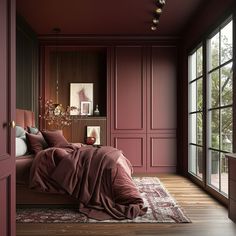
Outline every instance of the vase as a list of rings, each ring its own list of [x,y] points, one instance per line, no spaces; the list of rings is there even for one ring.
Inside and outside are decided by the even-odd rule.
[[[92,145],[96,142],[96,138],[94,137],[87,137],[86,140],[86,144],[88,145]]]

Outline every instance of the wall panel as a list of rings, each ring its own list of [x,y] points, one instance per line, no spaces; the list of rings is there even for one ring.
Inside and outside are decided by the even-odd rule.
[[[157,172],[155,173],[162,172],[175,173],[176,171],[176,154],[177,150],[176,143],[176,139],[175,137],[171,137],[171,135],[158,135],[160,136],[154,135],[148,135],[147,138],[147,152],[148,160],[147,171],[150,172]]]
[[[177,101],[176,76],[177,72],[176,67],[176,47],[160,47],[156,46],[151,48],[151,73],[148,82],[148,110],[147,114],[148,118],[148,132],[155,132],[158,130],[175,130],[177,118],[176,114],[177,110]]]
[[[112,117],[112,132],[137,132],[141,133],[145,132],[146,126],[146,99],[145,101],[146,93],[146,79],[145,74],[144,53],[144,49],[140,46],[130,47],[120,46],[116,47],[115,56],[115,77],[112,86],[113,93],[112,100],[112,110],[113,108]]]
[[[150,66],[149,74],[147,82],[147,155],[147,172],[175,172],[177,163],[176,132],[177,134],[177,86],[176,82],[177,72],[177,59],[176,61],[177,54],[175,46],[153,46],[150,50],[150,61],[148,62]]]
[[[38,68],[38,43],[36,35],[25,21],[19,16],[17,17],[16,38],[16,107],[21,109],[25,109],[33,111],[36,115],[36,124],[38,119],[38,105],[39,101],[38,92],[38,73],[39,75]]]
[[[134,167],[135,173],[162,172],[176,172],[176,166],[177,152],[176,143],[176,122],[177,118],[176,97],[176,46],[166,46],[154,46],[150,47],[140,46],[119,46],[115,47],[114,58],[115,67],[114,68],[114,77],[111,82],[111,133],[112,138],[111,141],[116,147],[124,149],[128,155],[128,158]]]
[[[114,134],[116,135],[112,135],[112,145],[117,148],[123,151],[123,152],[126,157],[132,164],[136,173],[140,173],[138,172],[144,173],[146,170],[146,135],[136,134]]]

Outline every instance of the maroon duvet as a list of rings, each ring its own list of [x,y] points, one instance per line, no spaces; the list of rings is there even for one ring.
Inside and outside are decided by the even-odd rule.
[[[143,201],[137,188],[133,182],[130,175],[131,171],[131,167],[129,161],[122,155],[121,151],[111,147],[103,147],[97,148],[90,146],[86,146],[79,148],[74,145],[69,145],[64,148],[49,148],[38,153],[35,158],[31,168],[30,179],[30,187],[40,191],[56,193],[66,193],[78,199],[80,203],[78,207],[79,211],[94,219],[102,220],[114,218],[117,219],[123,219],[127,218],[132,219],[138,216],[146,213],[146,208],[143,207]]]

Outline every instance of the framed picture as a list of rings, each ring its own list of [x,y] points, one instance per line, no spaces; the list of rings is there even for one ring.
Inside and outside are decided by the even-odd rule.
[[[90,106],[91,108],[91,102],[82,101],[81,104],[80,112],[81,110],[80,114],[83,115],[91,115],[90,111],[91,112]]]
[[[87,137],[94,137],[96,138],[96,142],[94,144],[96,145],[100,145],[100,126],[87,126]]]
[[[71,111],[71,115],[80,115],[82,112],[82,107],[81,109],[82,102],[88,102],[91,104],[89,105],[88,104],[87,105],[83,103],[83,104],[86,108],[88,105],[89,109],[89,113],[87,114],[92,115],[93,113],[93,83],[71,83],[70,86],[70,106],[73,106],[77,108],[77,110],[75,110]],[[84,109],[83,110],[84,112]]]

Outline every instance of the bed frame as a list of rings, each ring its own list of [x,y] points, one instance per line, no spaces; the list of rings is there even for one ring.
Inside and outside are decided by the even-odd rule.
[[[18,207],[23,206],[30,206],[30,205],[42,207],[40,206],[44,205],[48,205],[52,206],[61,205],[65,205],[69,207],[74,207],[72,206],[78,205],[78,200],[77,200],[73,198],[68,195],[56,194],[37,192],[30,189],[25,185],[21,184],[16,184],[16,203]],[[19,109],[16,109],[16,124],[25,128],[28,126],[35,126],[35,120],[34,113],[31,111]]]

